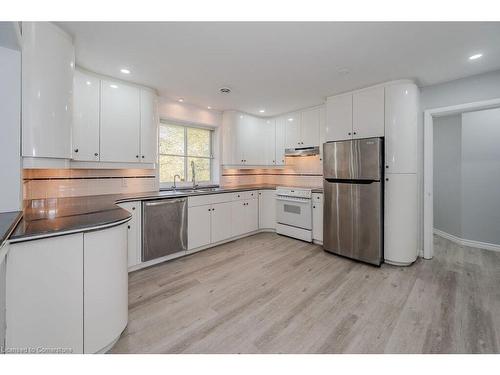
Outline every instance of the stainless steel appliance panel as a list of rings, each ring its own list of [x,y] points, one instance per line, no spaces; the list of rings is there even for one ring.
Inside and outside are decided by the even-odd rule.
[[[353,239],[353,250],[352,257],[375,265],[380,265],[382,261],[383,248],[382,240],[383,242],[382,197],[381,191],[382,187],[381,182],[371,182],[369,183],[361,183],[351,185],[353,190],[353,226],[355,229]]]
[[[342,182],[331,182],[325,181],[324,188],[324,217],[323,246],[326,251],[380,266],[382,259],[382,229],[381,211],[382,207],[381,192],[381,182],[348,183]]]
[[[324,186],[324,197],[323,246],[325,250],[331,252],[349,257],[353,257],[354,247],[353,207],[354,197],[353,185],[346,183],[332,183],[325,181]]]
[[[323,164],[324,168],[323,174],[325,179],[365,180],[381,180],[381,169],[383,158],[383,142],[382,138],[367,138],[353,140],[325,143],[323,148],[324,158]]]
[[[187,198],[180,198],[178,199],[169,199],[146,201],[143,202],[142,223],[142,262],[162,257],[181,251],[187,251]]]

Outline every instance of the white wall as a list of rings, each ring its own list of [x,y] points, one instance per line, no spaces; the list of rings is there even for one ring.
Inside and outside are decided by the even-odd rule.
[[[428,109],[492,99],[500,98],[500,70],[497,71],[481,74],[431,86],[421,87],[421,99],[420,97],[421,109],[419,122],[418,141],[418,156],[419,198],[419,229],[420,235],[419,244],[419,248],[423,250],[423,193],[424,189],[423,184],[423,152],[424,148],[423,141],[423,112]]]
[[[421,88],[421,105],[423,110],[434,108],[479,101],[497,98],[500,98],[500,70],[492,72],[473,76],[440,84],[425,87]]]
[[[500,245],[500,108],[462,114],[462,233],[461,237],[470,240]]]
[[[5,331],[6,327],[5,326],[6,312],[5,308],[6,304],[6,262],[0,262],[0,355],[2,352],[2,348],[4,344],[5,336]]]
[[[20,133],[21,89],[21,54],[19,51],[0,47],[0,148],[0,212],[16,211],[20,210],[21,202],[21,170],[20,147],[21,138]]]
[[[500,137],[500,108],[436,118],[434,122],[434,227],[440,230],[466,240],[500,245],[500,148],[498,144]]]
[[[434,185],[433,199],[434,213],[434,228],[461,238],[461,214],[462,184],[461,179],[462,161],[461,148],[462,142],[461,115],[454,115],[434,119],[434,177],[433,181]]]
[[[160,118],[200,124],[215,127],[219,127],[222,123],[222,112],[206,109],[186,103],[182,103],[165,98],[159,98],[158,107]]]

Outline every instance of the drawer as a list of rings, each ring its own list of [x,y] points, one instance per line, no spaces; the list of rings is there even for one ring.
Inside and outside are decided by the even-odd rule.
[[[222,193],[220,194],[214,194],[210,195],[211,199],[211,203],[214,204],[229,202],[233,200],[233,193]]]
[[[237,201],[240,200],[246,200],[258,198],[258,191],[242,191],[244,192],[239,192],[233,193],[233,200]]]
[[[212,203],[211,200],[211,195],[203,195],[199,196],[194,196],[188,197],[188,207],[193,207],[198,206],[209,205]]]

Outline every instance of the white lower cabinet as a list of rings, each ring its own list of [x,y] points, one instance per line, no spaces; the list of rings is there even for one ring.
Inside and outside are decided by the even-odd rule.
[[[203,205],[205,206],[188,207],[188,250],[190,250],[203,246],[210,244],[211,240],[211,205]]]
[[[253,198],[239,201],[232,202],[231,214],[232,216],[232,236],[238,236],[258,230],[258,199]]]
[[[128,202],[119,204],[120,207],[130,212],[132,216],[131,220],[127,224],[127,245],[128,249],[127,262],[129,268],[133,267],[141,263],[142,235],[141,200],[136,202]]]
[[[91,232],[66,235],[11,244],[7,258],[6,283],[6,346],[13,348],[32,348],[36,352],[43,352],[44,348],[58,348],[74,353],[93,353],[109,347],[119,336],[127,324],[128,316],[127,238],[126,223],[117,226]]]
[[[259,193],[259,229],[276,229],[276,197],[275,190],[260,190]]]
[[[219,194],[196,196],[188,198],[188,251],[205,247],[211,244],[215,244],[233,237],[256,231],[258,229],[259,217],[258,191],[246,191],[244,192]]]
[[[384,229],[384,254],[385,262],[397,265],[408,265],[412,263],[417,259],[417,178],[416,174],[386,174],[385,188]]]
[[[83,293],[84,297],[84,353],[93,353],[105,351],[117,340],[127,324],[128,318],[128,283],[127,260],[127,230],[126,223],[109,229],[84,233],[84,273],[83,277],[84,283]]]
[[[313,202],[312,203],[313,207],[312,212],[312,217],[313,223],[312,228],[312,237],[314,241],[322,243],[323,241],[323,194],[319,193],[313,193],[312,198]]]
[[[64,348],[69,350],[73,353],[83,353],[84,342],[83,329],[83,233],[11,244],[7,257],[6,278],[6,347],[17,348]]]
[[[222,203],[211,205],[211,242],[214,243],[225,240],[231,237],[231,202]]]

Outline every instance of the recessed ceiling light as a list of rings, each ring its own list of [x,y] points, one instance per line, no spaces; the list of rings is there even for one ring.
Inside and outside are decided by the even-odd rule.
[[[211,106],[207,106],[207,109],[210,110],[213,108]]]
[[[244,116],[242,115],[240,115],[240,119],[243,119]]]
[[[338,74],[341,75],[345,75],[349,74],[349,69],[344,67],[338,69]]]
[[[232,90],[228,87],[223,87],[219,89],[219,92],[225,94],[229,94],[231,91]]]
[[[120,72],[124,74],[129,74],[131,73],[129,69],[123,68],[119,70],[121,71]]]
[[[265,110],[264,109],[260,109],[259,112],[260,113],[265,113]]]
[[[293,122],[295,120],[292,118],[288,118],[288,119],[289,122]]]
[[[110,87],[113,88],[118,88],[118,86],[114,84],[111,84]]]
[[[86,81],[87,86],[88,85],[91,85],[91,82],[90,81]]]
[[[478,53],[478,54],[471,55],[469,58],[469,60],[475,60],[480,58],[484,55],[482,53]]]
[[[180,98],[179,97],[178,102],[182,102],[180,103],[184,102],[184,99],[182,98]]]

